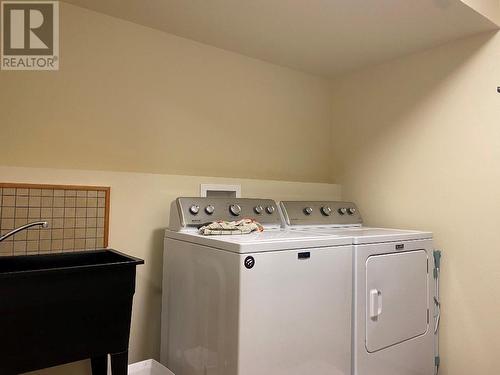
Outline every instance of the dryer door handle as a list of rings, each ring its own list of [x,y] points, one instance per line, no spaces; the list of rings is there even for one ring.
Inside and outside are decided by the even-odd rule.
[[[378,318],[382,313],[382,292],[376,289],[372,289],[371,291],[370,289],[370,319],[374,320],[374,321],[378,320]]]

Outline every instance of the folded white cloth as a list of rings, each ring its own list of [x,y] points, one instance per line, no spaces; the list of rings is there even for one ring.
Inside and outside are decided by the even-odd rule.
[[[263,226],[259,223],[254,220],[250,219],[241,219],[243,220],[227,222],[229,221],[216,221],[209,224],[205,225],[199,229],[199,233],[203,235],[225,235],[244,234],[248,234],[252,232],[256,231],[260,232],[264,230]]]

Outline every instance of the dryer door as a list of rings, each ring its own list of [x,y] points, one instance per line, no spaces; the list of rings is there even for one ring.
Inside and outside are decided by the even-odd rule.
[[[366,264],[366,349],[371,353],[416,337],[425,333],[428,328],[428,260],[427,253],[423,250],[372,256],[367,259]]]

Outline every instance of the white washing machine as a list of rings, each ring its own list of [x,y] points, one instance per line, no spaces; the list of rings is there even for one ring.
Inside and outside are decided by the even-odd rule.
[[[434,375],[436,368],[436,353],[438,308],[435,304],[435,282],[433,278],[434,263],[432,233],[404,230],[363,227],[361,215],[355,204],[348,202],[298,202],[289,201],[280,203],[283,218],[289,228],[302,233],[332,234],[351,236],[353,241],[353,375]]]
[[[165,233],[161,361],[177,375],[351,375],[352,240],[349,236],[321,235],[284,230],[276,203],[272,200],[228,198],[178,198],[171,206],[170,228]],[[217,220],[233,220],[239,218],[254,218],[264,225],[264,232],[242,235],[204,236],[197,234],[200,224]]]

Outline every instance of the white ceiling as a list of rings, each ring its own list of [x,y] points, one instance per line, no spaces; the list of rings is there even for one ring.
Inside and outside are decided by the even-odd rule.
[[[428,48],[469,35],[495,29],[496,25],[473,10],[459,0],[146,0],[67,0],[67,2],[170,33],[248,56],[322,76],[330,76]]]

